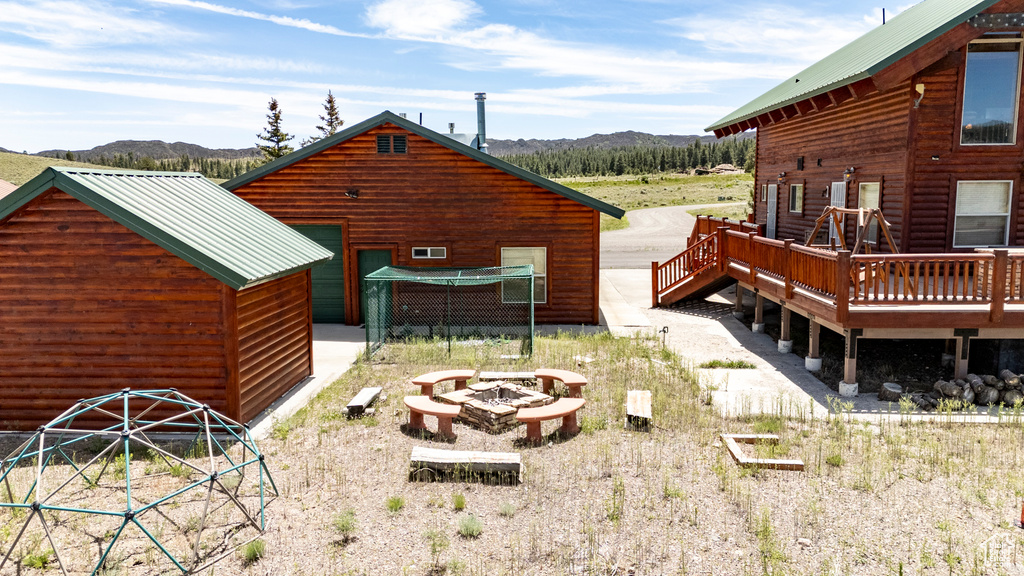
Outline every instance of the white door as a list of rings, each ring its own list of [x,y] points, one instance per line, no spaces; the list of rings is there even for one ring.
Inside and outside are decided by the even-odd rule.
[[[842,208],[846,208],[846,202],[847,186],[845,182],[831,182],[831,192],[830,205]],[[834,241],[834,245],[838,247],[842,244],[839,239],[844,232],[842,229],[837,230],[833,220],[830,219],[829,233],[830,241]]]
[[[768,187],[766,236],[771,239],[775,239],[776,235],[777,205],[778,199],[778,186],[775,184],[769,184]]]

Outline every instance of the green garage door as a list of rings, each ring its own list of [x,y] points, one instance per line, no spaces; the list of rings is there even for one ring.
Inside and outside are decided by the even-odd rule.
[[[316,225],[296,225],[294,229],[334,253],[333,259],[311,269],[313,322],[318,323],[345,323],[345,301],[342,226]]]

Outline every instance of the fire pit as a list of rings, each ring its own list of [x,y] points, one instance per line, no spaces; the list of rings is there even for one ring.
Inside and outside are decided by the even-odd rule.
[[[515,417],[520,408],[536,407],[552,403],[554,398],[546,394],[502,381],[473,384],[466,389],[443,394],[439,398],[446,403],[460,405],[461,411],[457,420],[491,433],[499,433],[516,427],[518,423]]]

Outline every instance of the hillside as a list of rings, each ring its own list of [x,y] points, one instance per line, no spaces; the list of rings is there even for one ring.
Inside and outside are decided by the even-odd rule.
[[[6,152],[0,152],[0,179],[7,181],[19,186],[30,180],[49,166],[83,167],[88,168],[104,168],[106,167],[80,162],[75,162],[59,159]]]
[[[573,148],[586,148],[605,149],[635,146],[646,147],[686,147],[698,139],[705,144],[716,142],[718,139],[713,136],[681,135],[656,135],[632,131],[626,131],[610,134],[595,134],[584,138],[547,140],[531,139],[505,140],[487,138],[489,153],[495,156],[506,156],[516,154],[529,154],[540,151],[563,150]],[[755,137],[754,133],[747,132],[735,137],[739,140],[751,139]]]
[[[175,159],[185,156],[192,158],[204,158],[226,160],[244,159],[263,156],[256,147],[241,149],[210,149],[199,145],[181,142],[167,143],[159,140],[145,141],[121,140],[93,148],[89,150],[71,150],[76,159],[87,161],[95,160],[102,156],[112,158],[116,155],[125,155],[132,154],[135,158],[148,157],[156,160]],[[64,157],[68,150],[51,149],[38,152],[37,156],[53,157],[57,156]]]

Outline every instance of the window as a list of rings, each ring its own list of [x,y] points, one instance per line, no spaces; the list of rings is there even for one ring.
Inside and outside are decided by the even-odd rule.
[[[761,201],[766,203],[767,199],[767,184],[762,184],[761,191]]]
[[[513,248],[501,248],[501,266],[512,266],[533,264],[534,269],[534,303],[546,303],[546,257],[547,249],[542,247],[515,247]],[[513,279],[502,281],[502,299],[503,303],[527,302],[528,285],[526,280]]]
[[[866,182],[859,184],[858,208],[880,208],[880,182]],[[872,218],[869,222],[865,240],[870,243],[877,243],[878,233],[878,223],[877,219]]]
[[[953,247],[972,247],[1003,246],[1007,244],[1007,240],[1012,183],[1008,181],[962,181],[957,183],[956,210],[953,241]]]
[[[789,207],[789,211],[801,213],[803,212],[804,189],[804,184],[793,184],[790,186]]]
[[[1015,141],[1020,69],[1020,40],[999,40],[991,39],[973,42],[968,45],[964,87],[961,144],[971,145],[984,144],[1013,144]]]
[[[398,154],[403,154],[407,153],[407,139],[406,135],[378,135],[376,138],[377,154],[387,154],[391,153]]]
[[[447,259],[446,247],[412,247],[412,259]]]

